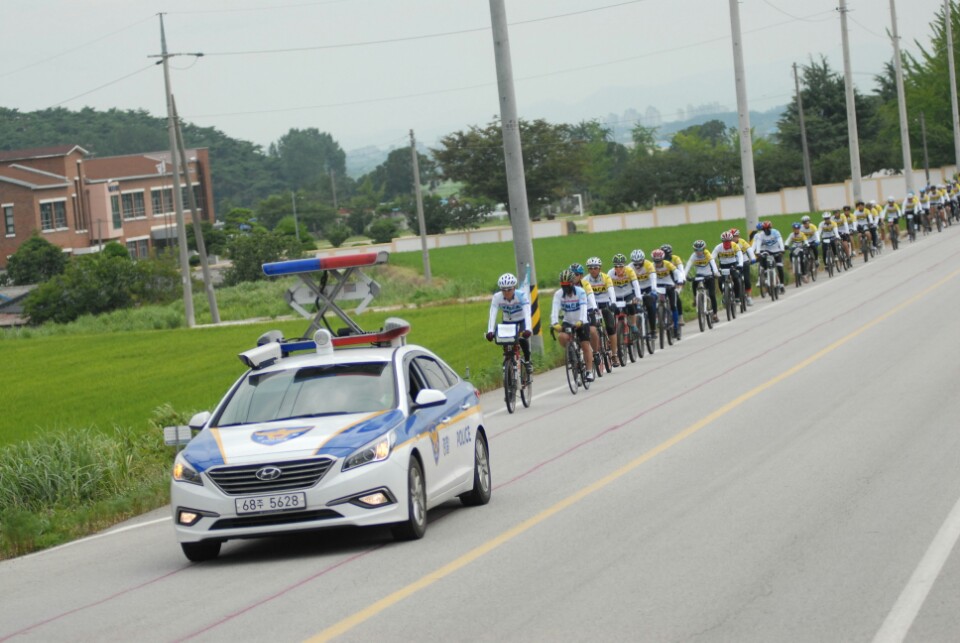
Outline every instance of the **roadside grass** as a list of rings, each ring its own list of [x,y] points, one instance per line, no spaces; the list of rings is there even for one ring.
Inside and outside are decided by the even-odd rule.
[[[260,333],[279,328],[288,337],[300,337],[309,323],[297,315],[294,319],[282,296],[296,279],[251,283],[216,291],[222,320],[267,320],[192,329],[183,328],[183,302],[83,318],[69,324],[0,332],[5,367],[0,373],[0,390],[4,390],[3,422],[0,426],[0,559],[51,546],[94,532],[165,503],[173,452],[162,445],[159,426],[184,422],[196,411],[212,408],[244,368],[234,355],[253,346]],[[378,329],[389,315],[411,321],[410,341],[431,348],[482,391],[500,385],[500,354],[496,347],[484,341],[489,301],[469,302],[468,297],[491,294],[500,275],[516,266],[512,242],[431,250],[432,285],[424,282],[420,252],[392,254],[389,265],[372,270],[383,291],[376,305],[404,305],[403,310],[371,310],[355,318],[364,329]],[[596,254],[608,265],[612,254],[640,247],[648,253],[666,241],[672,243],[677,254],[686,259],[693,241],[701,237],[714,246],[722,230],[743,224],[740,220],[654,229],[601,233],[534,240],[541,288],[554,289],[560,269]],[[534,355],[538,371],[563,362],[555,342],[545,338],[545,355]],[[193,292],[198,324],[211,322],[204,291],[199,287]],[[545,295],[540,302],[543,329],[548,328],[550,301]],[[771,218],[783,232],[800,214]],[[690,313],[689,293],[684,293],[686,312]]]

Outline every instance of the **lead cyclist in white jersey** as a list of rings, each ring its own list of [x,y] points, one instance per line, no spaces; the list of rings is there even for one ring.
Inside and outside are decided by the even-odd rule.
[[[502,310],[502,323],[518,325],[518,341],[524,354],[524,361],[528,374],[532,374],[532,365],[530,359],[530,348],[529,339],[532,327],[531,316],[531,305],[524,294],[515,290],[518,283],[517,277],[510,273],[504,273],[498,280],[499,290],[492,296],[488,320],[488,329],[485,336],[488,341],[494,341],[494,329],[498,312]]]

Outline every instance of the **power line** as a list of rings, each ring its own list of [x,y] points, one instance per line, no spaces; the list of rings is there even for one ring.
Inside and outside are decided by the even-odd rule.
[[[59,106],[92,93],[143,72],[156,67],[156,63],[152,63],[145,67],[109,82],[92,89],[85,92],[64,100],[49,107],[51,108],[57,107]]]

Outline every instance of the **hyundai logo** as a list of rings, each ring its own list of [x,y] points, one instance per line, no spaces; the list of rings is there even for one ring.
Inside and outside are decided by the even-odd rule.
[[[268,466],[260,469],[255,473],[256,478],[262,481],[272,481],[278,479],[282,473],[281,469],[275,466]]]

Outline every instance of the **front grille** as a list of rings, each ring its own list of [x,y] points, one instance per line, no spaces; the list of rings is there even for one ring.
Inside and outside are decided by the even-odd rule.
[[[342,516],[338,512],[328,509],[321,509],[312,511],[296,512],[285,512],[228,518],[218,520],[211,526],[209,530],[217,530],[248,527],[274,526],[337,518]]]
[[[281,492],[305,489],[313,486],[319,482],[335,461],[330,458],[315,458],[313,459],[218,467],[210,470],[208,474],[215,484],[225,493],[232,496]],[[260,480],[255,474],[266,467],[275,467],[280,470],[280,475],[272,480]]]

